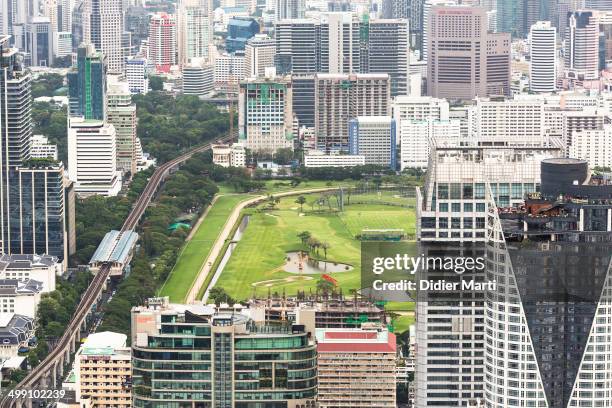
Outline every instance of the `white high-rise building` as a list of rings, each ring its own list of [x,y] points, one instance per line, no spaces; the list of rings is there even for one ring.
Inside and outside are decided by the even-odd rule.
[[[133,94],[147,94],[149,89],[149,80],[147,72],[147,59],[140,57],[133,57],[135,58],[128,59],[126,63],[126,75],[130,91]]]
[[[399,96],[393,99],[393,110],[394,118],[398,124],[403,120],[424,121],[430,119],[444,121],[449,119],[449,104],[447,100],[425,96],[421,97],[403,96]]]
[[[511,141],[517,145],[541,144],[545,134],[544,119],[544,101],[539,99],[533,100],[501,99],[491,98],[493,99],[478,98],[477,103],[476,125],[478,130],[478,140],[489,142],[506,142]]]
[[[132,175],[136,173],[136,161],[135,142],[137,129],[136,106],[131,99],[131,94],[128,83],[123,81],[119,81],[116,76],[109,76],[107,83],[107,121],[114,126],[116,133],[116,143],[117,169],[124,173],[128,173]]]
[[[557,68],[557,41],[556,28],[548,21],[539,21],[531,27],[529,35],[530,57],[530,88],[532,92],[553,92],[556,90]]]
[[[110,196],[116,196],[121,188],[121,173],[117,170],[116,159],[116,131],[114,126],[98,120],[87,120],[73,117],[69,119],[68,130],[68,151],[69,177],[75,184],[75,192],[81,196],[99,195]]]
[[[53,51],[55,57],[60,58],[65,57],[71,55],[72,51],[72,32],[54,32]]]
[[[583,10],[571,13],[568,17],[568,25],[566,30],[565,45],[565,75],[568,81],[580,83],[585,80],[591,80],[599,78],[599,25],[597,19],[597,12],[592,10]]]
[[[180,0],[177,11],[177,18],[178,60],[181,65],[189,63],[193,58],[203,58],[209,63],[211,59],[210,52],[210,47],[213,40],[213,23],[212,0]]]
[[[264,34],[256,34],[255,36],[247,41],[245,48],[245,75],[248,77],[264,76],[266,67],[267,68],[275,66],[274,58],[276,50],[276,41]]]
[[[432,142],[441,145],[447,141],[452,141],[456,144],[461,136],[461,124],[459,120],[445,120],[443,121],[431,119],[421,121],[409,120],[401,120],[400,129],[400,169],[415,168],[426,169],[429,162],[430,151]]]
[[[83,23],[83,35],[85,43],[92,43],[95,47],[97,51],[100,51],[106,56],[108,69],[108,73],[117,73],[122,74],[124,70],[124,59],[122,43],[123,26],[124,20],[122,4],[122,0],[85,0],[84,4]]]
[[[612,167],[612,125],[606,124],[603,129],[578,131],[573,133],[572,144],[569,148],[569,157],[579,159],[586,160],[591,168],[596,167]]]
[[[306,7],[305,0],[275,0],[275,21],[278,21],[286,19],[299,19],[304,18]]]

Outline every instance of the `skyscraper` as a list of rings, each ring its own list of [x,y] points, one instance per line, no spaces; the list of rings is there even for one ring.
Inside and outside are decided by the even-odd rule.
[[[348,151],[349,145],[348,134],[349,120],[361,116],[389,116],[391,112],[390,101],[390,86],[388,74],[316,74],[315,79],[315,121],[316,143],[318,148],[327,151]]]
[[[254,37],[247,41],[245,48],[245,64],[246,70],[245,74],[247,77],[258,76],[263,76],[266,68],[275,66],[274,62],[274,58],[276,50],[276,42],[265,34],[256,34]]]
[[[320,56],[321,72],[333,74],[348,74],[357,72],[361,72],[360,67],[361,60],[360,25],[360,21],[354,13],[346,12],[336,12],[332,13],[326,13],[321,16],[320,35]]]
[[[116,133],[116,143],[117,169],[123,172],[132,175],[136,174],[136,161],[135,142],[137,130],[136,107],[132,102],[131,95],[128,82],[119,81],[116,76],[109,76],[107,99],[107,117],[108,123],[114,126]]]
[[[599,78],[599,28],[596,11],[578,11],[569,13],[565,41],[565,78],[571,82],[578,82],[595,79]]]
[[[281,148],[293,148],[294,140],[293,127],[292,92],[290,78],[280,77],[274,78],[257,78],[248,79],[240,84],[239,105],[239,138],[244,141],[246,147],[252,150],[272,153]]]
[[[209,49],[213,40],[213,24],[212,1],[208,0],[181,0],[178,6],[177,17],[178,60],[180,64],[185,64],[190,62],[194,58],[204,58],[210,62]]]
[[[117,169],[116,131],[113,125],[108,124],[104,121],[93,119],[84,119],[80,117],[70,117],[68,125],[68,169],[69,177],[75,184],[75,192],[83,197],[93,195],[116,196],[121,188],[121,174]]]
[[[285,20],[279,21],[275,25],[276,50],[275,63],[278,73],[309,74],[313,74],[321,71],[320,50],[320,25],[318,21],[310,19],[302,19],[298,20]]]
[[[275,0],[275,6],[274,10],[275,14],[275,21],[278,21],[286,19],[300,19],[304,18],[304,14],[306,9],[306,5],[304,0]]]
[[[367,65],[365,72],[374,73],[388,73],[390,78],[391,90],[391,96],[404,95],[408,95],[409,91],[408,86],[408,81],[410,64],[409,59],[409,35],[408,20],[398,19],[382,19],[361,22],[366,26],[362,27],[362,36],[362,40],[367,41]]]
[[[77,66],[72,71],[68,73],[69,97],[69,112],[70,116],[81,117],[88,119],[105,120],[106,116],[105,112],[106,106],[106,58],[101,52],[95,51],[93,44],[80,46],[77,52]]]
[[[532,92],[553,92],[556,90],[557,70],[557,41],[556,28],[552,26],[550,22],[545,22],[541,21],[531,26],[529,38],[530,54],[530,88]]]
[[[506,33],[488,33],[486,10],[480,7],[450,6],[435,6],[430,13],[430,23],[428,29],[428,76],[427,80],[428,94],[435,97],[464,100],[471,100],[477,96],[498,95],[510,95],[510,35]]]
[[[149,59],[155,66],[157,72],[169,72],[171,67],[177,64],[177,37],[175,16],[164,13],[160,13],[153,16],[150,21],[149,40]]]
[[[94,45],[97,51],[103,52],[107,59],[108,71],[111,73],[117,73],[122,74],[124,70],[125,59],[123,53],[122,43],[123,25],[124,21],[123,16],[122,0],[85,0],[83,12],[83,40]]]
[[[507,207],[493,199],[501,211],[488,210],[487,231],[488,275],[502,284],[486,292],[485,311],[485,372],[486,384],[485,403],[487,407],[498,408],[513,406],[586,407],[609,406],[611,401],[612,384],[608,378],[609,366],[607,359],[612,332],[610,306],[612,302],[610,256],[612,252],[612,207],[609,200],[612,195],[612,184],[590,175],[587,161],[556,158],[541,162],[541,193],[527,195],[520,210],[506,214]]]
[[[25,26],[25,49],[30,60],[30,64],[33,66],[51,66],[53,62],[53,32],[51,23],[49,19],[45,17],[32,17]]]

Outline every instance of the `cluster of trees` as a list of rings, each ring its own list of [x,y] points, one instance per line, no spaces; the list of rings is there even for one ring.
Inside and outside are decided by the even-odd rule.
[[[64,76],[57,74],[46,74],[40,76],[33,82],[31,90],[33,98],[37,98],[43,96],[55,96],[57,91],[64,86]]]
[[[143,304],[146,299],[153,296],[166,279],[174,265],[187,234],[184,229],[169,230],[168,226],[185,213],[191,213],[198,217],[218,191],[216,184],[199,170],[203,168],[201,156],[195,156],[166,182],[155,205],[147,209],[141,229],[140,243],[141,249],[135,256],[131,266],[131,273],[118,285],[116,293],[112,300],[104,306],[104,319],[99,330],[111,330],[128,334],[130,330],[130,310],[132,306]]]
[[[328,242],[323,242],[319,240],[315,237],[308,231],[301,231],[298,235],[303,245],[307,247],[309,251],[309,253],[314,254],[318,256],[321,249],[324,253],[324,258],[327,259],[327,253],[331,246]]]
[[[157,158],[158,162],[165,162],[175,157],[181,152],[211,139],[211,136],[218,137],[224,134],[229,128],[228,114],[220,113],[215,106],[202,102],[197,96],[181,96],[173,98],[161,92],[151,92],[146,95],[136,95],[133,99],[137,106],[137,116],[139,121],[138,134],[145,150]]]
[[[43,295],[37,309],[37,325],[35,334],[38,340],[37,344],[28,354],[28,361],[31,366],[36,366],[47,354],[49,350],[49,341],[53,341],[62,335],[80,300],[81,294],[84,293],[91,279],[91,274],[83,271],[78,271],[68,280],[58,279],[55,291]]]
[[[33,104],[32,115],[33,124],[34,124],[33,134],[41,134],[48,137],[50,143],[58,145],[58,159],[67,164],[67,109],[45,102],[37,102]]]

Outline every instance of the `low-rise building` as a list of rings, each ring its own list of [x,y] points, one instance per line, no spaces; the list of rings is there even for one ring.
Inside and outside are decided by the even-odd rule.
[[[245,167],[246,161],[246,152],[243,144],[239,143],[235,143],[231,145],[225,144],[216,144],[212,146],[213,162],[215,164],[224,167]]]
[[[329,154],[321,151],[309,151],[304,157],[304,163],[305,167],[348,167],[361,166],[366,164],[366,159],[364,155]]]
[[[76,400],[90,400],[94,407],[107,407],[126,408],[131,407],[131,349],[126,345],[127,335],[111,332],[91,333],[76,354],[74,368],[76,384]]]
[[[43,283],[32,279],[23,280],[13,279],[0,279],[0,313],[14,313],[19,312],[20,314],[30,318],[35,318],[43,287]]]
[[[40,158],[42,159],[47,158],[51,158],[54,160],[58,160],[58,156],[57,145],[49,143],[48,138],[43,135],[33,135],[31,138],[31,151],[30,149],[31,158]]]
[[[317,402],[319,408],[347,408],[351,407],[376,408],[396,408],[396,339],[394,334],[383,328],[360,329],[316,329],[316,335],[318,358],[318,393]]]
[[[56,276],[61,276],[63,273],[63,266],[61,262],[57,257],[49,255],[31,255],[33,254],[17,255],[0,255],[0,279],[14,279],[23,282],[33,279],[42,283],[42,292],[47,293],[55,290],[56,286]]]
[[[20,348],[24,347],[28,347],[30,342],[34,336],[34,318],[19,314],[11,313],[0,313],[0,360],[6,360],[17,356]]]
[[[586,160],[591,168],[596,167],[612,167],[612,125],[606,124],[602,129],[575,131],[572,136],[572,143],[569,149],[569,157]]]

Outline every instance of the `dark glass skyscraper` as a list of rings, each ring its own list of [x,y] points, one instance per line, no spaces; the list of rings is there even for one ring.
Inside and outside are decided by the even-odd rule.
[[[77,117],[83,117],[86,119],[105,120],[106,98],[106,73],[105,58],[102,53],[95,51],[94,46],[90,44],[79,47],[77,54],[77,68],[68,74],[69,96],[69,110],[70,116]]]

